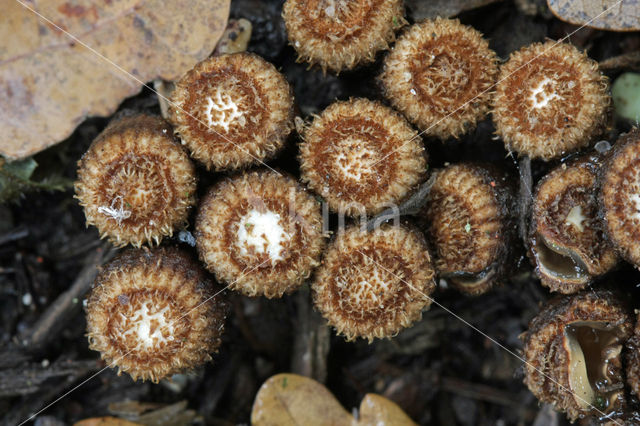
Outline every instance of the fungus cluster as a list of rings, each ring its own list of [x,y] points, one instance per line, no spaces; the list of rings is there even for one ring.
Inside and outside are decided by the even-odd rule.
[[[496,131],[509,150],[548,161],[588,146],[605,129],[609,106],[608,83],[592,60],[569,44],[547,43],[524,47],[501,66],[481,33],[455,20],[439,19],[422,21],[407,28],[384,59],[378,83],[391,106],[361,98],[335,102],[299,127],[299,180],[268,168],[245,170],[279,155],[294,127],[294,102],[290,85],[274,66],[250,52],[213,56],[196,65],[179,80],[172,95],[169,122],[143,114],[114,121],[97,137],[79,164],[76,194],[90,224],[117,246],[134,245],[100,271],[86,309],[90,347],[101,352],[103,359],[135,378],[157,380],[202,364],[219,347],[226,308],[208,271],[225,287],[247,296],[282,297],[309,281],[315,309],[347,340],[387,338],[412,325],[431,304],[436,274],[465,294],[477,295],[506,280],[517,254],[515,193],[508,175],[492,167],[470,163],[452,164],[433,172],[427,197],[416,218],[426,233],[409,225],[338,229],[327,246],[328,225],[321,203],[334,213],[369,218],[409,198],[427,176],[427,156],[420,134],[443,139],[458,138],[475,127],[491,110]],[[619,255],[640,268],[640,132],[636,129],[621,139],[603,161],[594,154],[570,161],[552,170],[537,186],[528,237],[530,255],[542,284],[557,293],[578,293],[550,304],[533,320],[525,336],[526,384],[541,401],[549,402],[573,419],[597,413],[605,416],[626,406],[625,382],[638,394],[640,331],[633,333],[630,313],[611,292],[579,292],[615,266]],[[289,39],[302,60],[336,72],[369,63],[395,40],[395,31],[405,24],[402,1],[287,0],[282,11]],[[196,204],[196,170],[188,155],[213,172],[236,172],[221,176],[200,201],[194,225],[199,264],[185,250],[173,247],[148,248],[187,224],[190,208]],[[627,359],[626,379],[622,359]]]

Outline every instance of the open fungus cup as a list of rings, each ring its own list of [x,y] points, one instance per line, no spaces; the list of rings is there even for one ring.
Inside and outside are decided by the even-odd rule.
[[[129,249],[104,266],[97,277],[87,303],[87,332],[90,348],[100,352],[101,356],[110,367],[117,367],[119,374],[126,371],[133,379],[150,380],[155,383],[166,377],[194,369],[211,359],[210,353],[216,352],[221,343],[225,318],[228,308],[217,288],[197,262],[179,248],[146,249]]]
[[[626,404],[624,385],[624,376],[621,353],[625,342],[629,339],[633,330],[632,318],[626,307],[611,292],[600,291],[580,293],[562,298],[547,306],[529,325],[529,329],[524,335],[526,366],[525,384],[540,401],[550,403],[557,409],[566,413],[570,421],[593,415],[600,417],[623,411]]]

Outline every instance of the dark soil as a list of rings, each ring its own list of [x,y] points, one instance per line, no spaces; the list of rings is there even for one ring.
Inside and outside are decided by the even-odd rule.
[[[365,393],[376,392],[396,401],[418,424],[466,425],[565,424],[565,418],[540,405],[524,385],[519,336],[550,295],[534,276],[524,252],[517,256],[517,271],[504,286],[474,299],[441,287],[435,299],[454,314],[434,305],[421,321],[392,340],[348,343],[331,331],[322,343],[324,325],[309,308],[308,288],[279,300],[251,299],[226,292],[233,306],[221,350],[212,362],[191,376],[182,376],[168,384],[134,383],[127,375],[119,376],[100,361],[98,354],[88,349],[82,303],[97,267],[114,254],[109,245],[100,241],[96,229],[85,227],[83,213],[70,191],[53,193],[28,193],[16,203],[0,206],[0,410],[3,424],[17,424],[54,401],[35,421],[40,425],[68,424],[83,418],[110,415],[109,404],[127,399],[168,404],[184,400],[205,424],[248,424],[253,400],[260,385],[271,375],[282,372],[304,373],[324,382],[348,410],[358,406]],[[286,44],[280,1],[232,0],[232,18],[247,17],[253,24],[253,36],[249,48],[277,65],[293,86],[301,116],[317,113],[335,100],[358,96],[381,99],[375,80],[381,60],[363,69],[334,76],[295,62],[295,51]],[[525,14],[511,2],[499,2],[460,14],[461,21],[482,31],[502,58],[521,46],[547,37],[560,38],[576,29],[544,12],[533,17]],[[493,126],[488,119],[470,134],[457,141],[425,140],[432,170],[447,162],[484,161],[506,168],[517,182],[520,176],[518,160],[508,155],[500,142],[492,139]],[[110,119],[96,118],[85,121],[68,140],[36,156],[41,170],[54,170],[74,180],[77,160]],[[599,61],[639,49],[639,33],[615,33],[584,29],[572,36],[571,41]],[[630,292],[629,300],[637,301],[640,273],[625,265],[593,286],[614,285],[619,291]],[[148,89],[123,103],[120,109],[160,113],[156,96]],[[298,176],[294,137],[289,148],[272,165]],[[326,357],[306,362],[300,360],[311,344],[328,348]],[[548,170],[557,164],[532,163],[533,184]],[[221,177],[200,169],[200,191]],[[618,123],[607,139],[613,143],[619,133],[628,130],[628,123]],[[192,251],[182,234],[168,242]],[[520,204],[526,205],[530,188],[526,187]],[[610,69],[609,76],[613,78],[624,69]]]

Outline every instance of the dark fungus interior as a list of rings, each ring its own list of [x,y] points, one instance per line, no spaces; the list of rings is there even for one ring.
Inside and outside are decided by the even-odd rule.
[[[620,328],[603,321],[579,321],[570,323],[565,326],[566,346],[569,357],[569,383],[577,404],[585,410],[594,409],[605,414],[610,412],[619,407],[623,392],[624,385],[620,370],[620,355],[622,348],[622,334]]]
[[[581,282],[587,280],[589,276],[587,269],[583,262],[578,255],[574,253],[569,249],[564,249],[548,243],[539,233],[533,241],[533,252],[539,267],[546,274],[561,280],[567,280]]]

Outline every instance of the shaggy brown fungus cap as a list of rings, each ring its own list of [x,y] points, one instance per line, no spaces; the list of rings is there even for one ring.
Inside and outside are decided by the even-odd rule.
[[[395,30],[405,24],[403,0],[356,0],[352,1],[320,0],[287,0],[283,7],[283,16],[290,44],[296,49],[300,59],[313,65],[318,64],[325,73],[327,69],[337,72],[354,68],[358,65],[373,62],[377,52],[388,48],[390,43],[395,39]]]
[[[336,331],[350,340],[360,337],[368,339],[391,337],[421,318],[421,312],[431,304],[430,294],[435,290],[433,269],[425,241],[421,234],[405,227],[384,225],[373,231],[363,231],[356,227],[349,228],[339,233],[328,249],[311,287],[316,308]]]
[[[374,214],[402,200],[423,178],[426,172],[426,155],[421,139],[401,115],[377,102],[364,99],[352,99],[334,103],[324,110],[305,130],[300,148],[301,178],[312,189],[326,199],[332,210],[350,215],[363,214]]]
[[[112,367],[117,367],[119,372],[126,372],[134,379],[150,380],[156,383],[164,377],[190,370],[211,359],[210,353],[215,352],[220,345],[227,308],[220,295],[215,295],[215,288],[199,264],[182,251],[175,248],[158,248],[154,249],[129,249],[107,264],[98,275],[87,303],[87,334],[91,349],[99,351],[102,358]]]
[[[633,335],[627,343],[627,355],[626,359],[627,363],[626,373],[627,377],[627,382],[631,388],[631,392],[638,398],[640,395],[640,312],[636,312],[636,322]]]
[[[526,376],[524,382],[540,401],[552,404],[557,409],[565,412],[571,421],[590,415],[601,416],[620,411],[625,407],[624,381],[621,360],[621,353],[624,342],[630,337],[633,328],[631,315],[610,292],[599,291],[580,293],[560,299],[549,305],[536,317],[532,320],[524,337],[524,355],[526,359]]]
[[[435,172],[434,183],[427,198],[427,202],[423,215],[423,222],[426,226],[429,238],[436,253],[435,260],[436,269],[440,277],[448,280],[460,291],[470,294],[480,294],[489,290],[495,283],[503,278],[509,266],[511,245],[514,241],[514,199],[511,188],[506,182],[506,177],[502,174],[479,165],[463,163],[449,166]]]
[[[501,68],[494,98],[493,118],[497,133],[503,140],[507,149],[537,159],[549,160],[584,147],[602,132],[606,123],[610,102],[607,78],[600,73],[597,63],[570,44],[549,41],[543,44],[536,43],[514,52]]]
[[[637,128],[619,138],[605,163],[600,184],[600,201],[608,237],[616,249],[623,258],[640,269],[640,132]]]
[[[181,78],[171,96],[170,119],[182,141],[191,152],[191,156],[213,170],[233,169],[254,165],[274,156],[284,145],[286,139],[293,127],[293,97],[291,88],[285,78],[274,66],[255,54],[243,52],[206,58]]]
[[[566,294],[576,292],[584,288],[596,277],[612,269],[617,263],[617,255],[604,236],[604,226],[598,214],[596,183],[599,170],[599,160],[589,155],[557,167],[544,177],[537,186],[532,215],[530,242],[530,254],[536,265],[536,272],[543,284],[551,290]]]
[[[84,209],[87,224],[96,226],[102,237],[106,237],[117,246],[129,244],[139,247],[145,243],[158,244],[163,237],[172,235],[174,229],[186,223],[188,214],[195,201],[196,180],[195,169],[188,156],[173,138],[171,128],[162,118],[144,115],[137,115],[122,118],[111,123],[93,142],[78,164],[78,179],[75,184],[76,197]]]
[[[437,18],[413,25],[402,35],[384,61],[384,69],[380,77],[385,95],[394,107],[400,111],[427,135],[445,139],[459,136],[476,126],[477,122],[485,117],[490,108],[491,89],[495,82],[498,73],[497,56],[489,47],[487,42],[478,31],[455,20]]]
[[[318,264],[320,256],[325,244],[320,204],[292,179],[270,171],[245,173],[223,181],[211,188],[201,203],[196,221],[196,241],[200,257],[207,267],[220,281],[228,284],[230,288],[249,296],[279,297],[298,288]]]

